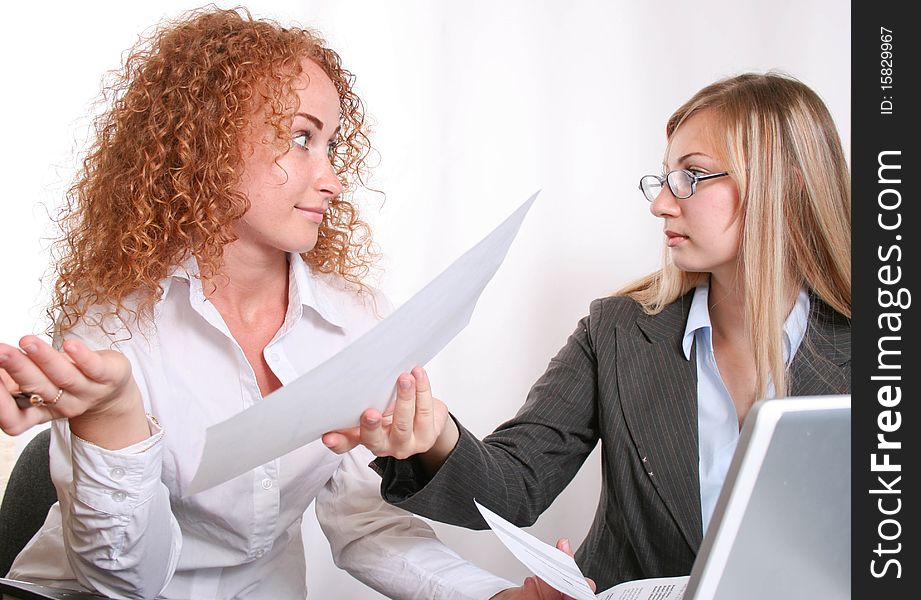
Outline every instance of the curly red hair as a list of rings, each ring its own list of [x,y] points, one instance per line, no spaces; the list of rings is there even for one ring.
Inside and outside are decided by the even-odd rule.
[[[48,311],[59,333],[72,327],[94,305],[110,306],[112,315],[127,310],[136,317],[146,315],[162,294],[160,283],[174,266],[194,254],[205,277],[219,272],[224,246],[236,239],[232,226],[249,210],[249,200],[237,189],[243,166],[243,142],[251,128],[253,114],[264,114],[280,140],[290,140],[289,127],[297,102],[293,89],[305,58],[315,61],[331,79],[340,95],[340,135],[331,160],[345,191],[333,200],[320,228],[316,246],[302,258],[318,272],[337,273],[363,290],[362,281],[376,257],[368,227],[349,198],[364,179],[369,144],[363,104],[352,88],[354,76],[342,67],[340,58],[314,30],[283,27],[272,21],[254,19],[245,9],[197,9],[161,26],[131,49],[122,67],[102,92],[109,109],[95,120],[95,137],[57,220],[63,235],[54,248],[55,293]],[[128,309],[123,300],[137,293],[137,304]],[[290,141],[279,144],[279,156],[290,148]]]

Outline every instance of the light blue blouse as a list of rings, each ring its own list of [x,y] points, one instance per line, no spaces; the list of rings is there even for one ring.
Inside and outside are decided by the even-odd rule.
[[[686,359],[690,360],[692,344],[696,340],[699,449],[700,490],[703,530],[705,534],[739,438],[738,416],[731,398],[719,373],[713,350],[711,325],[708,307],[709,284],[705,283],[695,289],[683,340],[683,348]],[[783,348],[785,364],[789,365],[804,338],[810,307],[809,296],[805,289],[801,289],[793,307],[784,324]],[[769,382],[766,397],[771,399],[774,395],[773,384]]]

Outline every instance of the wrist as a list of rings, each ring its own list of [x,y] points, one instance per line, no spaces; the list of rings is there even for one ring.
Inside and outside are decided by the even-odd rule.
[[[144,406],[138,387],[132,378],[118,394],[100,407],[69,419],[70,431],[78,437],[101,447],[112,450],[123,448],[144,440],[150,436],[150,430],[144,410]]]
[[[446,418],[446,423],[441,433],[435,442],[431,449],[419,455],[419,459],[430,477],[434,475],[447,459],[456,446],[459,439],[459,430],[454,420],[449,414]]]

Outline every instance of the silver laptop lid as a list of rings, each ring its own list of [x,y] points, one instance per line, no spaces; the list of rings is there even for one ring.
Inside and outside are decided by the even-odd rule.
[[[714,516],[694,563],[685,600],[767,600],[804,598],[830,600],[850,597],[850,428],[851,424],[850,395],[785,398],[758,402],[752,408],[741,430],[739,442],[714,512]]]

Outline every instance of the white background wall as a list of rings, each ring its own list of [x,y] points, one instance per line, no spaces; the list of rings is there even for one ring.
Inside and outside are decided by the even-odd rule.
[[[664,121],[688,96],[717,78],[751,70],[781,69],[811,85],[828,104],[847,149],[850,138],[850,5],[842,0],[556,1],[381,2],[352,0],[253,0],[247,5],[255,15],[319,28],[357,77],[357,86],[375,122],[373,142],[380,159],[370,184],[387,195],[366,194],[365,211],[385,256],[379,284],[398,305],[487,232],[536,189],[543,189],[503,267],[483,295],[470,325],[429,367],[435,391],[473,432],[483,436],[515,412],[529,388],[587,310],[590,301],[655,268],[660,258],[661,228],[636,187],[639,176],[658,171],[664,147]],[[4,189],[0,206],[0,340],[13,344],[24,333],[41,331],[49,282],[39,282],[48,265],[47,245],[54,234],[47,214],[56,210],[83,146],[103,71],[119,67],[119,57],[151,24],[198,5],[186,0],[150,2],[26,2],[6,9],[0,47],[4,83],[0,98],[4,137],[0,150]],[[587,532],[600,487],[597,451],[565,492],[531,530],[548,543],[565,534],[578,543]],[[308,524],[311,597],[380,598],[331,564],[324,538],[315,524]],[[437,526],[440,535],[466,557],[518,582],[526,573],[490,534]]]

